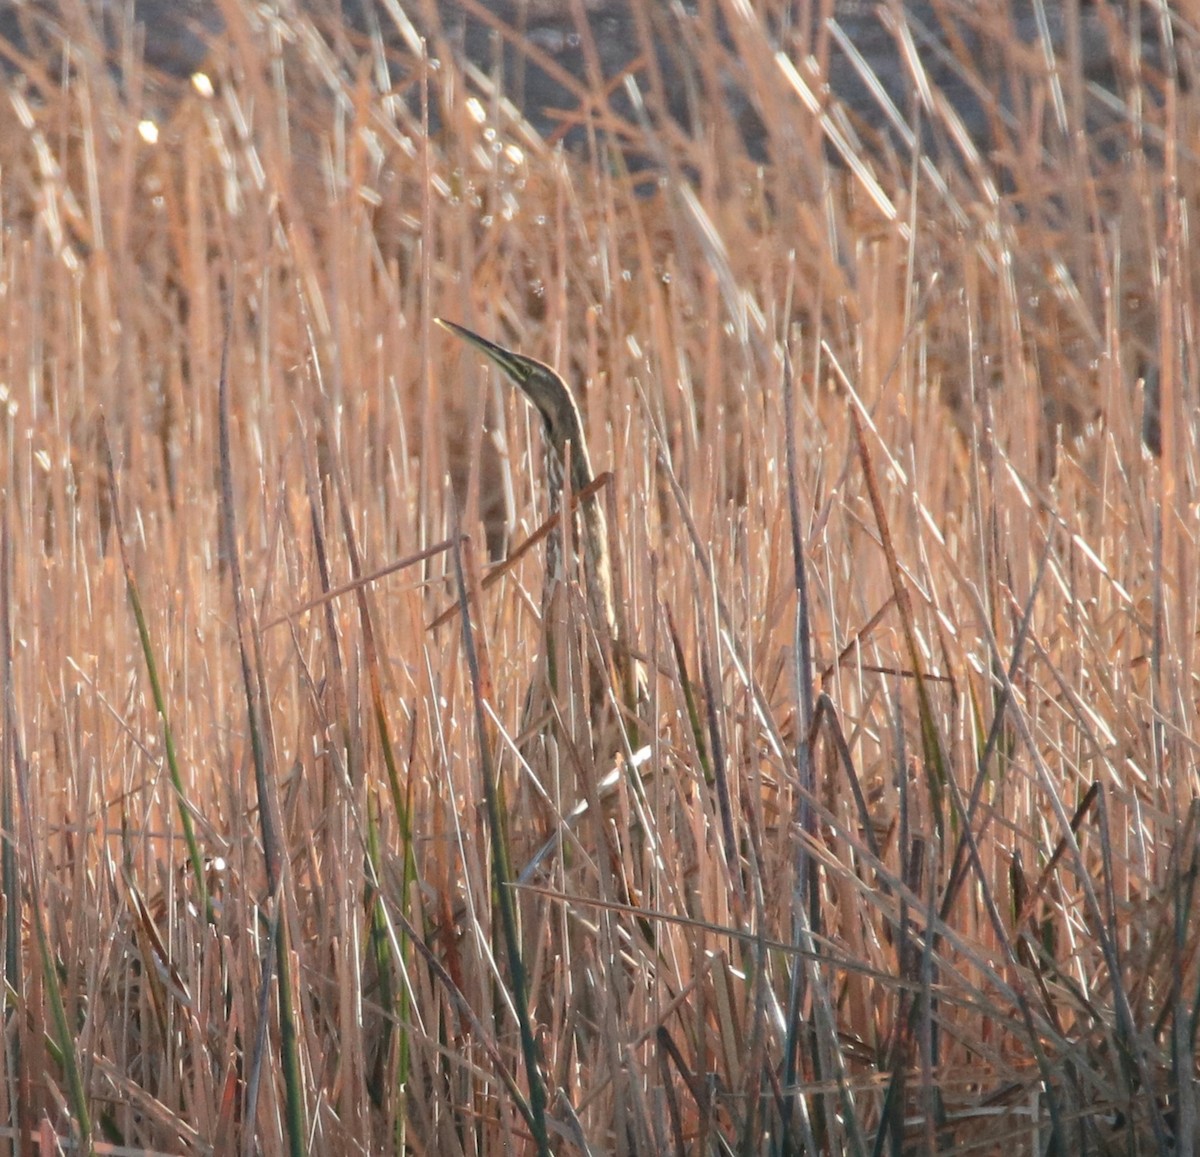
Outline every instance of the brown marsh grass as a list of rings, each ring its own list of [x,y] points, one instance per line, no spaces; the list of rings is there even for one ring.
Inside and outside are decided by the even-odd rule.
[[[113,72],[87,4],[63,1],[64,45],[8,82],[0,122],[0,306],[4,1021],[0,1121],[14,1153],[73,1142],[107,1152],[721,1153],[730,1152],[1191,1152],[1196,1127],[1197,601],[1196,97],[1180,75],[1196,52],[1192,5],[1178,5],[1174,50],[1152,65],[1104,0],[1119,82],[1115,128],[1089,132],[1090,92],[1077,55],[1013,40],[997,65],[1017,95],[986,149],[958,131],[954,110],[931,87],[918,156],[828,92],[828,34],[771,39],[772,5],[706,4],[685,25],[699,129],[666,120],[653,70],[639,72],[646,115],[622,118],[599,77],[577,83],[588,130],[583,148],[561,153],[435,32],[422,47],[397,4],[379,5],[380,34],[364,37],[317,14],[223,0],[208,95],[144,73],[132,25],[118,31]],[[560,367],[581,394],[632,638],[653,673],[638,732],[649,756],[599,798],[608,767],[553,734],[518,735],[540,647],[541,549],[485,587],[490,554],[517,549],[545,515],[539,427],[513,390],[431,324],[444,315]],[[732,76],[751,97],[767,159],[753,158],[721,86]],[[1143,447],[1143,372],[1158,383],[1162,454]],[[514,878],[555,829],[562,841],[520,887]],[[622,865],[639,884],[630,913],[613,874]],[[599,805],[567,827],[555,822],[580,797]],[[665,18],[646,0],[634,0],[640,28]],[[968,79],[984,64],[951,43]]]

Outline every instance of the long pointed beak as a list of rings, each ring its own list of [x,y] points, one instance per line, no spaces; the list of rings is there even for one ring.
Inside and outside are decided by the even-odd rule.
[[[439,317],[434,319],[438,325],[465,341],[477,349],[512,378],[519,386],[524,387],[537,367],[537,363],[511,351],[451,321]]]

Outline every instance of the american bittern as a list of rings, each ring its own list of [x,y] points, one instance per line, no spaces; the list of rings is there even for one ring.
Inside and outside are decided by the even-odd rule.
[[[548,365],[502,347],[457,324],[438,318],[437,323],[470,344],[506,373],[541,414],[544,430],[547,474],[552,514],[561,513],[564,487],[569,462],[571,494],[577,495],[591,487],[594,478],[578,405],[566,381]],[[594,626],[605,635],[599,642],[605,653],[606,664],[597,664],[591,647],[593,724],[604,701],[607,689],[604,668],[610,660],[620,696],[630,710],[635,709],[644,676],[630,654],[614,600],[613,575],[609,549],[607,523],[600,495],[594,493],[582,500],[579,526],[586,597]],[[548,537],[546,593],[542,610],[551,620],[556,614],[549,604],[569,575],[563,559],[570,557],[570,547],[556,530]],[[554,639],[546,638],[548,656],[553,659]],[[547,622],[548,635],[554,624]]]
[[[571,710],[559,710],[577,752],[587,744],[597,764],[606,765],[613,757],[634,754],[636,730],[630,723],[646,693],[642,666],[630,653],[616,602],[606,520],[600,495],[594,492],[591,462],[577,402],[563,378],[546,364],[504,348],[460,326],[439,318],[437,323],[479,350],[515,383],[542,416],[551,512],[562,520],[568,468],[571,496],[581,495],[579,516],[554,529],[547,539],[547,572],[543,608],[546,686],[540,689],[536,680],[526,701],[524,732],[545,718],[540,691],[549,691],[551,709],[565,707],[563,693],[579,687],[579,678],[590,672],[588,719],[570,724]],[[605,822],[600,829],[609,853],[608,860],[621,902],[638,903],[639,889],[631,883],[616,835]],[[601,637],[593,641],[588,625],[580,630],[566,603],[571,573],[577,573],[581,562],[590,624]],[[569,824],[595,805],[603,806],[595,777],[583,785],[585,798],[561,813]],[[527,878],[557,843],[554,835],[530,861],[522,877]],[[619,701],[614,730],[611,688],[616,686]],[[614,772],[604,777],[606,786],[615,786]],[[582,558],[575,557],[574,542],[579,539]],[[654,940],[648,925],[642,926],[645,937]],[[622,706],[630,718],[621,717]]]

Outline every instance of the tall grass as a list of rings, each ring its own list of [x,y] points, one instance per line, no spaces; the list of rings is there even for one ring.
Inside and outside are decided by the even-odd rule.
[[[284,15],[230,0],[207,66],[214,93],[143,73],[131,24],[108,51],[88,5],[64,0],[58,59],[23,60],[0,116],[0,360],[5,1026],[0,1063],[0,1131],[25,1153],[50,1136],[164,1152],[1029,1152],[1191,1152],[1196,1131],[1197,561],[1195,94],[1179,75],[1198,47],[1181,17],[1172,50],[1152,59],[1104,3],[1119,83],[1110,127],[1099,131],[1073,25],[1057,58],[1011,35],[995,60],[948,39],[950,63],[966,85],[1004,78],[1009,104],[983,104],[993,144],[975,140],[910,56],[920,108],[849,109],[826,86],[840,25],[779,27],[768,5],[704,4],[687,20],[634,0],[639,36],[669,28],[690,64],[691,124],[668,118],[666,86],[644,56],[634,101],[592,69],[581,145],[566,153],[544,139],[423,8],[424,42],[391,3],[363,35],[316,9]],[[609,519],[625,621],[651,676],[636,731],[644,757],[586,741],[587,687],[529,726],[525,696],[543,658],[541,545],[519,552],[546,516],[540,427],[514,390],[430,325],[440,314],[558,366],[578,389]],[[591,646],[586,597],[572,592],[573,623]],[[753,133],[725,84],[737,83],[759,118]],[[490,583],[488,553],[520,556]]]

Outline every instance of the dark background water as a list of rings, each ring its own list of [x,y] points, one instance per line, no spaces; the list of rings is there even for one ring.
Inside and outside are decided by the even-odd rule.
[[[433,43],[445,43],[484,73],[502,77],[504,89],[542,135],[561,134],[571,146],[586,136],[577,122],[578,95],[554,75],[555,69],[587,86],[589,50],[611,92],[611,108],[625,118],[643,117],[622,80],[631,71],[643,93],[654,83],[642,47],[648,33],[662,82],[660,104],[688,132],[703,131],[693,120],[690,97],[704,81],[695,65],[699,19],[694,8],[655,0],[583,0],[577,5],[557,0],[486,0],[494,22],[483,21],[454,0],[439,0],[434,21],[422,21],[423,4],[401,5],[418,31]],[[1079,4],[1078,36],[1072,36],[1064,3],[1046,0],[1041,29],[1032,0],[1014,0],[1010,5],[910,0],[902,6],[907,29],[931,84],[945,96],[974,142],[985,143],[1021,103],[1023,83],[1044,82],[1051,53],[1064,61],[1064,77],[1083,77],[1089,127],[1102,130],[1120,120],[1121,90],[1132,82],[1126,62],[1135,43],[1142,54],[1143,76],[1165,70],[1158,22],[1146,6]],[[0,35],[21,53],[46,65],[54,78],[62,42],[95,42],[97,27],[116,67],[133,28],[140,37],[149,76],[168,100],[171,86],[200,68],[224,30],[220,8],[209,0],[137,0],[133,3],[93,0],[91,28],[78,28],[80,4],[38,0],[0,0]],[[834,24],[819,29],[815,17],[798,14],[819,4],[778,5],[769,31],[773,42],[795,57],[825,46],[830,89],[868,136],[883,124],[879,92],[886,93],[903,120],[910,118],[916,87],[886,4],[844,0],[835,5]],[[407,47],[388,6],[376,0],[303,0],[297,7],[330,35],[365,53],[372,37],[403,54]],[[765,156],[764,133],[738,69],[731,31],[719,22],[714,35],[729,49],[729,65],[718,78],[752,155]],[[1192,45],[1179,25],[1174,61],[1187,65]],[[581,25],[572,13],[577,8],[586,14]],[[497,22],[514,31],[502,37]],[[876,92],[863,72],[879,81]]]

